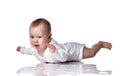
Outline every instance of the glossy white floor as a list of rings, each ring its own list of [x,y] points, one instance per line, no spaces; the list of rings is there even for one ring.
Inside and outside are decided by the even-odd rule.
[[[17,70],[16,72],[18,76],[73,76],[88,75],[110,75],[112,74],[112,70],[111,69],[105,70],[99,70],[96,65],[97,64],[86,64],[79,62],[68,62],[70,63],[65,63],[51,64],[47,64],[49,63],[45,64],[41,63],[34,65],[29,66],[25,66]]]

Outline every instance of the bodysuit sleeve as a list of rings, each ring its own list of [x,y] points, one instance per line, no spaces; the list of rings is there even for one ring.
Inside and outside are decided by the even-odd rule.
[[[21,47],[20,51],[22,54],[33,55],[35,50],[33,48],[29,48]]]
[[[63,62],[67,61],[68,57],[68,53],[66,48],[61,44],[59,44],[54,40],[53,39],[51,43],[56,47],[56,48],[55,52],[52,54],[57,61]]]

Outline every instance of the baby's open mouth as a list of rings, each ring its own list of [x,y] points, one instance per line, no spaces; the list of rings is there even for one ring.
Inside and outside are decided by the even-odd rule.
[[[35,48],[39,48],[39,45],[35,45],[34,44]]]

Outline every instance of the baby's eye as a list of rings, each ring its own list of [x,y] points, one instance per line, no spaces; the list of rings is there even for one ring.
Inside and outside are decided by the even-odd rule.
[[[38,36],[38,38],[42,38],[42,36]]]
[[[34,38],[34,36],[30,36],[30,38]]]

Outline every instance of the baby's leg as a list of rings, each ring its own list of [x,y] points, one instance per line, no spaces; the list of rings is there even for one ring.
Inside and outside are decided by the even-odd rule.
[[[106,48],[110,50],[111,50],[112,46],[111,43],[102,41],[97,42],[99,43],[94,44],[91,48],[85,47],[83,51],[83,59],[88,58],[94,57],[98,51],[102,48]]]

